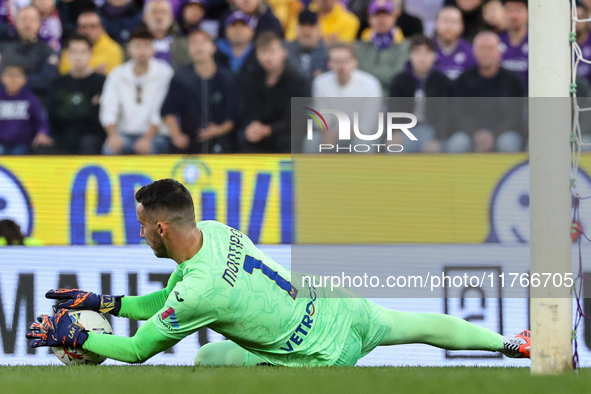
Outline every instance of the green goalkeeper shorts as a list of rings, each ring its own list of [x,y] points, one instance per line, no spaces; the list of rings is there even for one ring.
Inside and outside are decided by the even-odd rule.
[[[368,354],[377,346],[381,343],[388,329],[388,325],[386,316],[387,310],[372,302],[363,298],[350,298],[347,303],[349,307],[345,313],[351,313],[352,317],[348,332],[344,339],[344,343],[342,347],[334,346],[339,349],[342,349],[337,357],[324,357],[315,361],[307,360],[306,362],[302,359],[307,356],[296,357],[288,361],[284,359],[279,362],[274,355],[264,355],[261,357],[251,352],[244,350],[243,363],[239,359],[235,364],[242,365],[251,366],[263,364],[271,364],[289,366],[303,366],[307,365],[324,366],[334,365],[345,366],[354,366],[358,360]],[[327,359],[337,360],[327,364]],[[336,303],[338,299],[334,299]]]
[[[354,366],[358,360],[368,354],[381,343],[388,330],[388,325],[386,315],[386,309],[364,298],[357,298],[357,313],[354,315],[352,323],[341,354],[335,365],[344,366]]]

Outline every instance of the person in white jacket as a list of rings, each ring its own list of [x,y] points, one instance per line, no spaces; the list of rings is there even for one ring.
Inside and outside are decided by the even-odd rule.
[[[107,133],[107,138],[103,147],[103,154],[157,154],[168,153],[170,145],[167,130],[160,117],[160,110],[170,82],[174,72],[168,63],[162,60],[154,58],[153,36],[146,28],[138,28],[131,34],[128,50],[131,60],[115,68],[108,76],[105,82],[100,102],[100,121]]]
[[[303,148],[305,152],[310,153],[326,152],[326,150],[319,150],[319,144],[333,147],[331,152],[381,152],[376,144],[383,142],[381,137],[369,141],[370,136],[376,134],[379,127],[379,118],[383,102],[381,84],[376,77],[364,71],[359,70],[355,47],[347,43],[334,43],[329,46],[328,55],[328,66],[330,71],[319,75],[312,82],[312,108],[317,110],[326,109],[335,109],[343,112],[349,117],[351,129],[357,127],[360,133],[366,136],[363,140],[352,133],[351,140],[339,141],[339,126],[336,115],[326,115],[327,128],[315,133],[312,139],[306,140]],[[369,150],[364,150],[364,146],[360,151],[354,147],[359,144],[366,144]],[[355,113],[359,114],[358,121],[355,123]]]

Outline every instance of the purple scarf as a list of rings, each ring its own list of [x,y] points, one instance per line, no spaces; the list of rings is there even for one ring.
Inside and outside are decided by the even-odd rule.
[[[382,50],[386,49],[390,47],[394,40],[394,29],[393,29],[386,33],[374,33],[371,38],[371,42],[379,49],[377,50]]]

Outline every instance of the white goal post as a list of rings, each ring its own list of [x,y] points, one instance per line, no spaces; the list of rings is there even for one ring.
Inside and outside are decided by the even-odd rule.
[[[570,160],[571,106],[568,98],[571,70],[569,36],[571,25],[571,6],[568,0],[529,0],[529,146],[531,230],[531,273],[561,273],[572,272],[570,227],[571,219]],[[556,288],[549,291],[539,288],[530,288],[530,313],[532,346],[531,353],[531,374],[552,374],[572,370],[572,302],[569,289],[564,287],[564,293],[558,295]]]

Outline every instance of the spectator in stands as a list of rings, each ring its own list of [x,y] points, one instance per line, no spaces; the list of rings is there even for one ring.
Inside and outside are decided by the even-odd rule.
[[[12,220],[8,219],[2,219],[0,222],[0,246],[13,246],[18,245],[23,246],[24,244],[25,236],[22,234],[20,226]]]
[[[367,13],[369,5],[371,2],[371,0],[348,0],[346,4],[348,10],[356,16],[360,23],[357,35],[357,38],[359,38],[362,32],[369,27],[368,18],[368,13]]]
[[[591,0],[581,0],[576,2],[578,6],[580,4],[581,4],[585,6],[587,10],[591,13]]]
[[[360,23],[357,17],[351,12],[346,9],[344,5],[337,0],[316,0],[308,6],[310,10],[317,13],[322,34],[324,40],[327,44],[341,41],[346,42],[352,42],[356,39]],[[290,30],[286,31],[286,39],[291,42],[297,38],[297,17],[289,25]]]
[[[13,27],[13,23],[14,15],[12,15],[12,11],[10,5],[11,4],[9,0],[0,0],[0,40],[9,39],[12,35],[14,31]]]
[[[92,44],[92,56],[90,64],[94,71],[101,74],[106,75],[115,67],[123,63],[123,51],[120,45],[110,38],[103,28],[100,16],[94,11],[82,12],[78,18],[78,25],[77,29],[78,33],[88,38]],[[62,54],[59,66],[59,70],[61,74],[66,74],[70,71],[72,66],[67,55]]]
[[[580,108],[591,108],[591,84],[588,79],[578,75],[575,80],[577,92],[577,103]],[[579,114],[579,121],[581,129],[583,143],[587,144],[589,145],[582,145],[580,150],[587,152],[591,151],[591,111],[581,111]],[[579,68],[583,63],[584,62],[579,62]]]
[[[283,31],[287,31],[290,23],[294,23],[296,21],[299,14],[304,7],[304,3],[299,0],[266,0],[267,3],[271,8],[274,14],[280,22],[283,28]]]
[[[207,0],[207,18],[213,20],[219,20],[228,10],[232,8],[231,5],[233,2],[232,0],[228,1],[229,0]],[[216,34],[216,40],[217,38],[217,32]]]
[[[237,90],[236,97],[239,97],[237,111],[236,115],[237,119],[242,119],[245,110],[244,105],[244,101],[240,99],[245,96],[245,82],[251,72],[260,67],[256,58],[253,41],[254,31],[250,25],[250,17],[242,11],[235,11],[225,20],[226,26],[226,38],[219,39],[217,45],[217,50],[214,56],[214,59],[217,65],[230,71],[235,79],[235,85]],[[241,126],[237,123],[235,129]],[[235,145],[232,149],[237,149]]]
[[[398,43],[404,42],[405,37],[401,30],[396,25],[398,12],[400,11],[395,9],[394,3],[389,0],[372,0],[367,9],[369,26],[361,32],[361,40],[366,41],[372,40],[377,42],[380,47],[387,47],[391,41]]]
[[[483,5],[483,18],[485,22],[490,28],[494,33],[500,34],[504,32],[507,27],[507,19],[504,6],[500,0],[491,0]]]
[[[39,99],[25,86],[27,82],[25,67],[3,59],[0,90],[0,155],[18,155],[29,154],[32,148],[52,145],[53,141],[49,135],[49,126],[45,110]]]
[[[400,28],[404,37],[410,37],[413,35],[423,33],[423,24],[420,18],[417,17],[406,12],[404,0],[389,0],[393,3],[393,7],[396,12],[396,26]],[[369,17],[368,10],[371,0],[348,0],[347,5],[348,9],[354,14],[355,14],[360,22],[359,37],[369,26]]]
[[[57,1],[57,10],[60,17],[63,30],[63,37],[69,37],[75,33],[77,28],[78,18],[82,13],[95,10],[97,6],[94,0],[64,0],[60,1]]]
[[[357,69],[358,63],[358,57],[354,46],[346,43],[334,43],[329,48],[329,60],[328,64],[330,71],[319,76],[314,79],[312,87],[313,97],[381,97],[381,90],[379,80],[375,77],[368,73]]]
[[[182,33],[186,36],[190,32],[200,27],[201,22],[203,21],[206,14],[206,4],[205,0],[189,0],[185,2],[182,8],[181,23],[180,25]]]
[[[22,233],[21,228],[18,223],[10,219],[2,219],[0,222],[0,247],[5,246],[43,246],[44,242],[40,240],[35,238],[29,237]]]
[[[575,27],[576,31],[576,40],[581,49],[581,52],[584,59],[591,59],[591,36],[590,32],[591,28],[589,22],[577,22]],[[577,72],[578,76],[583,78],[591,83],[591,65],[582,61],[578,63]],[[587,8],[584,4],[577,4],[577,19],[582,20],[589,18],[589,12]]]
[[[103,149],[103,154],[155,154],[168,153],[170,141],[164,134],[166,130],[163,126],[160,116],[160,109],[174,71],[164,60],[154,59],[153,36],[146,28],[140,28],[133,31],[127,50],[131,60],[115,68],[107,77],[100,101],[100,122],[108,134]]]
[[[417,137],[417,141],[408,140],[400,130],[393,133],[392,143],[403,145],[405,152],[441,152],[441,141],[446,140],[449,124],[449,111],[446,104],[447,100],[429,100],[429,98],[452,96],[452,82],[444,73],[434,68],[436,56],[434,41],[423,35],[418,35],[410,38],[410,63],[411,67],[397,75],[392,82],[389,92],[389,97],[392,97],[392,112],[406,112],[414,114],[417,118],[418,124],[412,128],[412,133]]]
[[[337,108],[345,112],[350,119],[354,119],[354,111],[364,115],[359,120],[359,130],[363,130],[366,135],[377,129],[378,114],[381,109],[382,88],[379,80],[371,74],[357,69],[358,59],[354,45],[346,43],[334,43],[329,48],[329,67],[330,71],[320,75],[314,79],[312,86],[313,108]],[[331,123],[337,119],[333,117],[327,118],[328,124],[328,130],[324,129],[324,134],[319,138],[324,144],[336,144],[338,125]],[[305,147],[305,151],[318,152],[318,140]],[[350,100],[346,102],[337,99],[342,97],[351,98],[360,98],[360,100]],[[379,98],[379,100],[367,100],[367,98]]]
[[[502,54],[499,49],[500,40],[495,33],[488,31],[477,34],[474,41],[474,53],[478,66],[467,70],[455,81],[454,88],[455,95],[459,98],[454,101],[457,106],[454,114],[457,125],[457,131],[446,141],[446,151],[451,152],[465,152],[473,150],[477,152],[486,152],[494,150],[505,152],[512,152],[520,150],[525,139],[523,135],[521,122],[523,114],[523,101],[506,99],[506,97],[525,97],[525,92],[522,81],[519,75],[502,67],[500,63]],[[479,100],[469,99],[460,99],[473,97],[488,98]]]
[[[153,43],[155,51],[155,58],[161,59],[166,61],[175,68],[182,64],[190,62],[187,46],[188,43],[187,38],[181,35],[179,26],[174,20],[173,9],[169,0],[152,0],[145,3],[143,19],[149,31],[153,34],[155,38]]]
[[[39,37],[51,47],[55,52],[61,52],[62,26],[59,15],[56,10],[56,4],[55,0],[33,0],[32,4],[39,12],[41,20],[41,26],[39,34]]]
[[[460,12],[456,7],[448,6],[441,9],[436,20],[436,32],[435,45],[437,57],[436,68],[445,73],[447,77],[453,80],[457,79],[459,75],[467,69],[475,66],[476,62],[473,55],[472,45],[468,42],[460,38],[463,31],[463,25],[462,16]]]
[[[462,37],[468,41],[472,42],[476,34],[489,28],[484,20],[482,9],[484,0],[456,0],[456,5],[462,14],[464,29]]]
[[[591,107],[591,65],[582,61],[578,63],[576,83],[577,87],[577,97],[578,105],[582,108],[586,108]],[[577,22],[575,27],[576,35],[576,40],[581,49],[581,54],[584,59],[591,59],[591,36],[590,32],[591,28],[589,22]],[[584,143],[591,143],[591,112],[585,111],[579,113],[579,120],[581,125],[582,137]],[[587,7],[583,2],[577,5],[577,19],[582,20],[589,18],[589,11]],[[584,145],[581,147],[583,151],[591,151],[591,145]]]
[[[258,65],[257,62],[253,43],[254,31],[250,25],[250,17],[245,13],[241,11],[234,11],[225,21],[226,26],[225,33],[226,38],[219,39],[217,43],[217,51],[214,56],[215,63],[229,70],[234,76],[238,77],[238,85],[246,74],[252,71]]]
[[[283,38],[284,34],[283,28],[280,22],[273,13],[272,10],[266,2],[262,0],[234,0],[233,8],[221,16],[218,37],[223,38],[225,33],[225,19],[229,17],[233,11],[238,10],[243,12],[250,16],[250,24],[255,32],[255,38],[259,36],[262,32],[271,31]]]
[[[174,20],[178,20],[181,18],[183,5],[184,6],[186,4],[186,0],[169,0],[172,9],[173,15]],[[148,1],[140,1],[139,3],[144,6],[146,5]],[[139,1],[135,0],[137,4],[137,2]],[[145,10],[144,8],[144,12],[145,14]]]
[[[422,19],[414,15],[409,14],[406,10],[405,4],[405,0],[392,0],[394,5],[394,9],[398,12],[396,25],[400,28],[404,37],[411,37],[417,34],[423,34],[423,23]],[[431,20],[430,26],[433,27],[433,21]],[[431,0],[426,1],[432,3]],[[432,7],[424,7],[430,9]],[[433,20],[436,15],[433,15]],[[434,13],[431,10],[430,13]]]
[[[501,64],[506,69],[516,72],[521,76],[527,93],[528,79],[528,9],[527,0],[506,0],[504,5],[507,18],[507,30],[500,35],[501,45],[501,50],[503,53]]]
[[[292,66],[287,61],[287,52],[279,36],[271,32],[265,32],[255,41],[255,45],[257,58],[262,68],[254,71],[246,82],[245,90],[248,94],[244,97],[246,110],[244,123],[246,126],[240,138],[242,152],[253,153],[289,153],[291,149],[291,97],[310,97],[310,83]]]
[[[378,78],[385,92],[387,91],[394,76],[403,70],[405,64],[408,58],[408,43],[404,41],[404,38],[400,29],[395,25],[396,21],[396,11],[392,3],[387,0],[373,0],[368,9],[370,28],[362,34],[362,39],[356,43],[356,48],[358,59],[358,66],[360,70],[368,72]]]
[[[99,121],[99,101],[105,79],[104,75],[95,73],[90,65],[92,54],[92,44],[86,36],[74,35],[69,39],[65,53],[72,65],[72,69],[67,75],[61,76],[55,80],[51,87],[48,99],[48,108],[49,116],[58,146],[67,154],[78,154],[93,155],[100,154],[105,138],[105,133]]]
[[[33,91],[39,98],[43,99],[52,81],[59,75],[56,67],[58,60],[57,56],[54,52],[46,43],[39,39],[40,21],[40,17],[38,12],[34,7],[28,6],[18,10],[16,21],[16,28],[18,39],[13,41],[4,42],[0,44],[0,52],[2,55],[2,61],[6,61],[22,65],[25,69],[27,76],[27,87]]]
[[[236,137],[234,131],[236,110],[239,94],[235,86],[234,79],[228,71],[215,65],[214,56],[216,47],[212,37],[207,33],[201,30],[193,30],[189,36],[189,51],[194,63],[184,65],[178,68],[172,80],[161,110],[161,115],[169,129],[173,146],[173,152],[192,153],[232,153],[236,151]]]
[[[290,62],[305,76],[311,80],[328,69],[328,49],[322,37],[317,14],[305,8],[300,14],[298,18],[297,35],[297,40],[286,44]]]
[[[109,35],[113,39],[118,43],[123,46],[130,40],[130,34],[138,25],[141,21],[142,17],[142,11],[133,0],[106,0],[103,6],[99,8],[99,12],[105,30]]]

